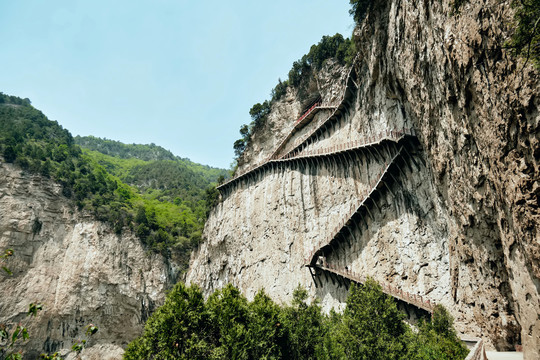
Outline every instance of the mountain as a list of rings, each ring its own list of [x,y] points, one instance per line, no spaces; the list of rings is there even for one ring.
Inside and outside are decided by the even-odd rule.
[[[71,134],[56,122],[48,120],[44,114],[32,107],[29,101],[2,94],[0,102],[0,149],[7,163],[14,163],[24,170],[53,179],[62,185],[62,194],[74,201],[78,208],[94,215],[96,219],[110,223],[117,233],[132,231],[151,249],[167,255],[180,257],[185,265],[191,249],[198,244],[208,209],[212,204],[214,193],[212,185],[219,177],[225,175],[226,171],[197,164],[185,159],[176,158],[169,152],[155,145],[125,145],[117,142],[90,137],[77,139],[83,144],[118,156],[105,155],[95,151],[83,151],[75,142]],[[142,160],[154,158],[170,160]]]
[[[287,87],[282,97],[258,112],[244,147],[239,142],[237,177],[219,187],[221,201],[211,212],[203,234],[204,241],[192,260],[186,281],[199,285],[207,296],[230,282],[251,300],[262,287],[276,302],[289,303],[299,282],[307,288],[312,299],[320,299],[323,308],[343,307],[349,284],[373,277],[408,312],[410,322],[437,303],[445,305],[456,319],[455,326],[462,336],[482,337],[488,349],[510,350],[523,345],[526,359],[538,359],[540,346],[540,284],[539,139],[539,76],[535,64],[506,47],[513,35],[512,20],[519,11],[508,3],[473,1],[461,2],[352,1],[360,10],[354,40],[358,53],[352,66],[343,65],[334,59],[325,61],[320,71],[312,71],[295,87]]]
[[[3,255],[10,248],[14,255],[0,261],[0,265],[10,270],[12,275],[2,270],[0,277],[0,324],[7,324],[7,330],[21,320],[31,302],[42,304],[43,309],[35,320],[25,320],[31,337],[23,346],[27,358],[37,358],[40,353],[67,352],[75,341],[84,335],[84,327],[92,322],[100,329],[85,351],[87,355],[103,359],[120,357],[126,344],[139,335],[146,319],[164,300],[166,291],[180,278],[187,267],[191,252],[199,243],[208,211],[215,201],[216,191],[213,183],[227,171],[196,164],[176,157],[156,146],[126,145],[94,138],[93,143],[113,144],[142,158],[131,157],[127,152],[117,157],[81,148],[67,130],[32,106],[29,100],[0,93],[0,248]]]
[[[128,184],[136,187],[144,193],[152,193],[154,197],[171,202],[185,200],[196,202],[204,198],[204,191],[210,186],[221,178],[228,176],[228,171],[192,162],[188,159],[177,157],[167,150],[154,144],[147,145],[133,144],[126,144],[116,141],[98,138],[90,136],[84,137],[77,136],[73,139],[88,155],[112,174]]]

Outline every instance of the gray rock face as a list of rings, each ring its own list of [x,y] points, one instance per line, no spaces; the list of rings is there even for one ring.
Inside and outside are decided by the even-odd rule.
[[[171,285],[172,269],[161,256],[146,252],[137,238],[129,234],[117,235],[107,226],[77,211],[61,194],[61,187],[48,179],[23,173],[13,165],[0,163],[0,249],[12,248],[15,254],[7,263],[14,276],[0,275],[0,322],[24,320],[31,302],[43,304],[44,309],[38,317],[29,321],[30,341],[23,346],[29,359],[43,352],[67,352],[75,340],[83,338],[85,326],[91,323],[99,327],[99,332],[90,340],[91,347],[83,351],[83,358],[94,359],[120,359],[126,344],[141,333],[146,318],[164,299],[165,290]]]
[[[540,279],[539,148],[538,73],[508,55],[502,47],[508,36],[512,11],[507,3],[473,1],[465,3],[460,15],[453,16],[448,2],[377,1],[361,27],[354,31],[360,56],[356,66],[358,85],[352,103],[334,126],[304,150],[309,151],[323,149],[368,137],[388,129],[415,128],[420,146],[415,157],[420,167],[405,168],[397,181],[399,185],[381,196],[380,207],[367,222],[355,229],[357,241],[352,246],[338,249],[327,259],[336,266],[372,276],[377,280],[446,305],[455,317],[458,330],[465,334],[484,338],[488,347],[504,350],[523,342],[526,359],[537,359],[540,355]],[[354,161],[325,165],[310,165],[306,168],[285,167],[282,171],[269,172],[228,192],[211,214],[205,230],[206,241],[194,255],[187,280],[201,285],[207,294],[231,281],[250,298],[260,287],[278,301],[289,301],[294,288],[300,283],[323,302],[325,308],[342,304],[347,292],[330,281],[316,289],[309,272],[303,265],[311,251],[332,234],[332,229],[346,217],[350,205],[360,201],[370,179],[382,167],[382,160],[367,155]],[[241,164],[244,169],[265,159],[288,134],[306,99],[305,93],[290,93],[273,107],[267,126],[257,133]],[[348,69],[339,70],[331,64],[316,77],[329,81],[324,87],[314,79],[303,91],[334,97]],[[329,115],[320,113],[312,121],[315,127]],[[299,133],[288,140],[291,144],[303,135]]]

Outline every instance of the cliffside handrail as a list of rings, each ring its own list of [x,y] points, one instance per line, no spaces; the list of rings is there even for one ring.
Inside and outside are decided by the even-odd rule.
[[[422,309],[432,314],[435,303],[434,303],[420,295],[412,294],[396,287],[379,282],[382,288],[383,293],[387,294],[393,297]],[[349,269],[345,271],[340,270],[330,265],[323,266],[315,264],[310,267],[330,272],[360,284],[364,284],[367,279],[364,275],[354,272]]]
[[[345,80],[343,88],[342,97],[338,101],[331,104],[322,104],[314,108],[313,110],[328,109],[335,109],[330,116],[310,134],[312,134],[320,128],[324,124],[330,119],[334,116],[339,107],[343,102],[345,98],[345,95],[349,85],[349,80],[354,69],[354,67],[359,57],[359,53],[354,59],[351,67]],[[312,112],[308,110],[303,118],[302,117],[296,122],[294,126],[286,137],[281,141],[272,154],[269,158],[276,159],[281,158],[277,156],[277,154],[285,144],[292,136],[296,130],[303,119],[308,116]]]
[[[471,349],[468,355],[465,359],[466,360],[487,360],[487,358],[485,354],[484,344],[482,339],[479,339],[475,346]]]
[[[351,82],[356,86],[356,83],[352,80],[352,76],[355,66],[355,64],[359,58],[359,53],[354,59],[350,70],[345,81],[344,89],[342,95],[335,108],[331,115],[316,128],[311,132],[307,134],[300,141],[296,141],[294,146],[290,150],[285,152],[285,153],[282,157],[293,151],[305,142],[312,136],[324,125],[331,119],[335,117],[341,106],[344,105],[346,94]],[[275,154],[277,153],[277,149],[274,153]]]
[[[389,140],[398,141],[406,135],[414,136],[414,130],[411,128],[407,128],[400,130],[387,130],[371,136],[366,136],[362,139],[348,142],[328,148],[306,151],[302,151],[294,154],[290,153],[284,156],[282,159],[292,159],[323,155],[326,149],[332,149],[333,152],[347,151],[349,150],[378,144],[385,140]]]
[[[308,109],[295,123],[292,129],[287,135],[279,144],[273,152],[270,158],[273,159],[278,159],[277,154],[282,148],[285,145],[298,129],[302,127],[306,122],[305,120],[311,116],[316,114],[320,110],[327,110],[332,109],[336,107],[336,105],[328,104],[321,104],[321,102],[316,102],[313,106]]]
[[[316,262],[316,257],[323,247],[328,246],[338,235],[344,227],[351,219],[370,198],[388,171],[390,167],[401,153],[401,148],[392,158],[389,162],[385,163],[385,167],[380,172],[376,178],[370,182],[370,191],[364,193],[362,199],[357,206],[351,206],[349,211],[339,224],[335,226],[329,237],[321,241],[316,245],[311,247],[313,248],[305,263],[307,265],[314,265]]]
[[[396,130],[388,130],[372,136],[365,136],[364,138],[354,141],[348,142],[344,144],[316,150],[304,153],[290,154],[280,159],[267,158],[263,161],[243,171],[237,173],[236,176],[230,179],[217,187],[219,190],[238,180],[247,174],[255,171],[262,167],[268,163],[274,163],[293,160],[299,158],[303,158],[315,156],[329,155],[335,153],[353,150],[376,145],[385,140],[396,141],[396,142],[407,135],[414,136],[414,130],[411,128],[408,129]]]
[[[321,103],[320,101],[316,101],[309,109],[305,111],[303,115],[294,123],[297,124],[307,117],[313,110],[321,105]]]
[[[352,218],[371,197],[397,158],[401,155],[403,148],[401,148],[392,158],[389,162],[385,163],[385,167],[381,170],[377,177],[370,183],[371,190],[364,194],[363,198],[357,206],[352,206],[347,215],[331,232],[332,235],[315,245],[309,256],[305,260],[305,266],[319,268],[331,272],[359,283],[365,283],[365,277],[356,273],[352,272],[348,269],[344,272],[337,269],[330,265],[322,266],[317,264],[317,257],[323,247],[329,246]],[[429,312],[433,312],[433,308],[435,304],[419,295],[412,294],[397,288],[385,284],[381,284],[384,292],[396,298],[425,310]],[[397,133],[403,136],[402,131]]]

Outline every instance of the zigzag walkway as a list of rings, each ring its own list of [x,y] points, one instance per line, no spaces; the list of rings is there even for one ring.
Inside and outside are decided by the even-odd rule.
[[[354,217],[357,213],[361,217],[361,211],[364,207],[371,218],[372,216],[367,205],[369,200],[375,205],[375,201],[373,200],[374,194],[378,191],[381,184],[387,185],[383,180],[388,173],[389,168],[393,165],[395,161],[401,154],[403,147],[392,157],[390,162],[385,163],[385,167],[380,172],[376,178],[370,182],[370,191],[363,194],[362,199],[357,206],[352,206],[348,213],[337,226],[334,227],[330,237],[321,241],[316,245],[312,247],[313,249],[310,255],[306,260],[306,266],[315,265],[319,256],[324,256],[324,254],[329,252],[340,242],[340,237],[343,238],[342,231],[348,229],[352,236],[352,231],[350,228],[351,221],[355,222]]]
[[[296,148],[323,125],[327,123],[330,119],[335,118],[342,113],[346,106],[350,106],[350,102],[346,99],[348,93],[353,94],[349,91],[352,84],[357,88],[359,87],[354,80],[352,74],[357,74],[354,71],[354,65],[358,57],[358,56],[353,60],[353,64],[345,80],[345,84],[342,97],[335,105],[331,104],[325,105],[316,104],[307,110],[296,122],[290,133],[281,141],[272,154],[268,159],[279,159],[278,153],[287,143],[297,130],[301,128],[312,119],[319,110],[334,110],[330,116],[320,125],[310,133],[305,136],[300,142],[296,142],[292,149],[286,151],[285,154]]]
[[[347,232],[357,241],[351,227],[353,222],[358,229],[358,223],[355,219],[356,215],[365,220],[362,214],[363,209],[373,219],[368,203],[369,202],[376,206],[378,205],[374,199],[374,194],[379,191],[384,186],[391,192],[390,188],[387,183],[390,178],[396,181],[389,170],[393,166],[399,167],[396,162],[397,157],[402,157],[402,153],[407,150],[402,146],[400,150],[394,155],[390,162],[386,163],[384,167],[377,178],[370,183],[371,191],[365,193],[363,199],[358,206],[353,206],[346,217],[334,229],[331,236],[314,247],[309,257],[305,259],[305,266],[309,268],[313,279],[317,286],[316,276],[318,275],[317,270],[324,272],[330,272],[332,281],[334,282],[332,275],[337,275],[344,279],[362,284],[366,279],[361,275],[353,273],[349,270],[343,271],[338,270],[326,264],[325,253],[329,253],[339,246],[339,243],[344,239],[350,247],[350,242],[348,238],[345,234]],[[408,303],[428,312],[432,312],[434,304],[418,295],[413,295],[388,285],[382,284],[384,292],[404,302]],[[323,264],[317,262],[321,256]],[[315,273],[311,270],[315,268]]]
[[[223,192],[227,190],[241,181],[246,180],[257,175],[262,172],[293,161],[308,159],[315,159],[330,155],[338,154],[365,149],[369,150],[370,147],[374,147],[388,141],[396,143],[407,136],[415,136],[412,129],[398,130],[388,130],[374,136],[369,136],[357,141],[352,141],[344,144],[305,153],[300,153],[294,156],[289,155],[281,159],[269,160],[246,170],[228,181],[217,187],[217,189]]]
[[[395,287],[381,283],[382,291],[387,294],[397,299],[426,311],[432,314],[435,304],[428,299],[424,299],[424,297],[404,291],[396,287]],[[316,271],[322,271],[324,274],[329,273],[333,283],[337,282],[341,285],[342,279],[346,286],[352,282],[359,284],[364,284],[367,280],[367,278],[361,274],[353,272],[348,269],[344,271],[339,270],[328,264],[325,266],[317,264],[310,267],[310,272],[312,268]],[[312,275],[315,279],[316,275],[312,271]]]
[[[331,110],[337,108],[338,105],[322,105],[318,102],[312,106],[296,121],[294,126],[288,134],[280,143],[273,152],[268,159],[276,159],[280,158],[277,155],[278,153],[294,134],[306,124],[310,122],[313,117],[321,110]]]

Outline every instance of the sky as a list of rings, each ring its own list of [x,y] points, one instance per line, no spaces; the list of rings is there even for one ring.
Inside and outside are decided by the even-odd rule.
[[[348,14],[349,0],[282,0],[262,1],[232,0],[226,1],[134,0],[19,0],[0,2],[0,92],[30,99],[33,105],[75,135],[91,135],[129,143],[156,144],[199,163],[228,169],[234,157],[232,145],[239,136],[239,127],[250,122],[249,110],[252,105],[270,98],[270,92],[280,79],[285,80],[293,62],[309,51],[311,45],[319,42],[323,35],[341,34],[349,38],[353,30],[353,20]]]

